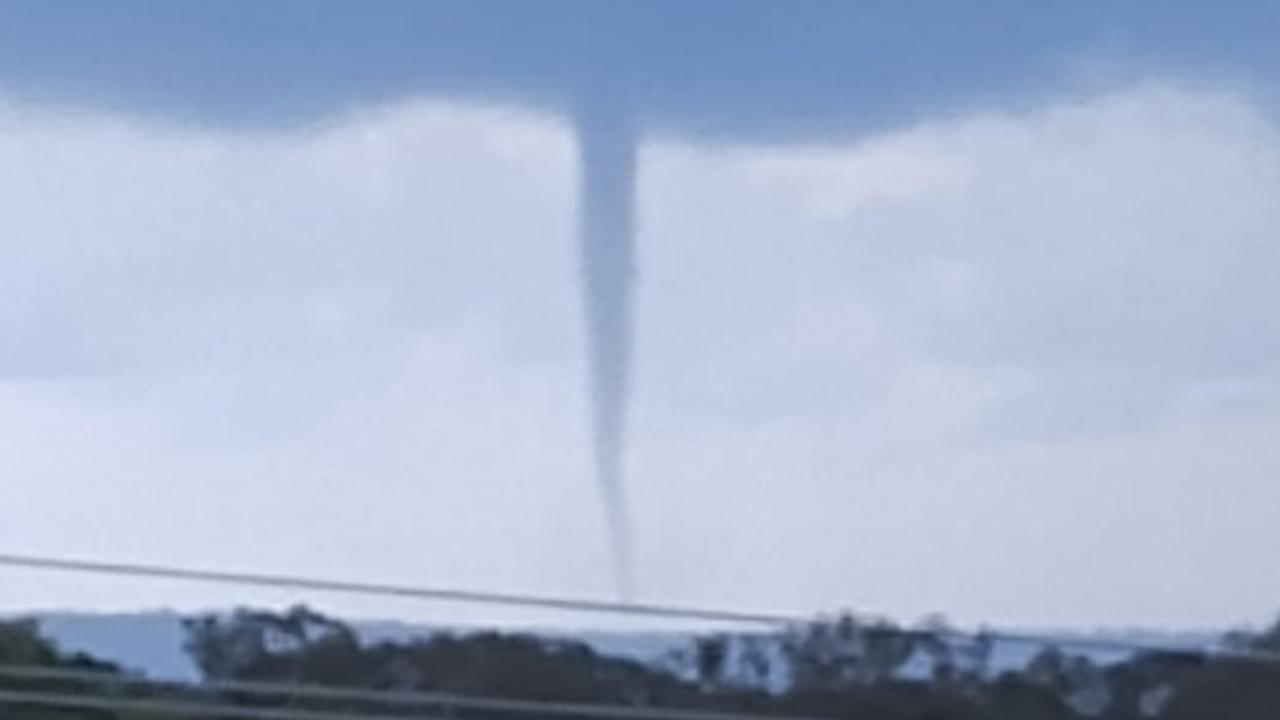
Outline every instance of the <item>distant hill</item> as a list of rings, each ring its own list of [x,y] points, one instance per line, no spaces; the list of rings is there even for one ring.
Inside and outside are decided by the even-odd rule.
[[[101,614],[73,612],[49,612],[30,615],[39,622],[42,632],[65,650],[86,652],[154,677],[190,680],[198,679],[197,670],[182,648],[185,635],[182,625],[183,615],[170,611]],[[574,638],[585,642],[604,654],[654,661],[676,650],[689,647],[693,635],[685,633],[584,631],[580,633],[555,632],[546,634]],[[1052,633],[1065,645],[1082,640],[1124,641],[1175,648],[1200,648],[1213,645],[1219,636],[1209,632],[1131,631],[1066,632]],[[467,630],[387,621],[368,621],[351,623],[367,642],[402,641],[444,630]],[[993,670],[1017,669],[1025,665],[1041,648],[1021,643],[1001,642],[994,646],[991,664]],[[1103,663],[1125,659],[1115,653],[1087,653]],[[904,671],[913,674],[910,663]]]
[[[83,651],[99,657],[117,662],[132,670],[138,670],[155,677],[192,680],[199,677],[195,667],[181,647],[185,634],[181,623],[183,616],[170,610],[121,614],[99,614],[64,612],[41,613],[32,616],[38,621],[43,634],[56,642],[62,650]]]
[[[198,672],[182,647],[185,632],[182,626],[183,614],[171,611],[148,611],[132,613],[45,612],[28,615],[38,621],[42,632],[66,651],[83,651],[154,677],[190,680],[198,679]],[[587,643],[601,653],[651,661],[689,642],[690,636],[685,634],[653,632],[645,633],[588,632],[570,634],[559,632],[546,634],[572,637]],[[463,631],[469,628],[437,627],[392,621],[353,622],[352,626],[366,642],[402,641],[446,630]]]

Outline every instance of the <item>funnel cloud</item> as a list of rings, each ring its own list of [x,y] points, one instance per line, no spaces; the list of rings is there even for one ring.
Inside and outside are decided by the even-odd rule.
[[[634,237],[634,197],[636,162],[636,135],[629,111],[619,102],[587,102],[580,105],[577,115],[581,190],[580,223],[581,262],[587,332],[594,468],[607,522],[617,591],[626,600],[634,596],[632,538],[624,484],[625,431],[631,370],[632,304],[635,280]]]

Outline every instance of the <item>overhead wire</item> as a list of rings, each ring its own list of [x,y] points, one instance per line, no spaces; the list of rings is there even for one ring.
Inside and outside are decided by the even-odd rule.
[[[197,694],[231,693],[276,698],[361,702],[403,707],[408,706],[504,713],[616,720],[742,720],[743,715],[718,711],[675,708],[534,700],[465,695],[450,693],[364,688],[317,684],[230,680],[208,680],[195,683],[178,680],[155,679],[133,674],[56,667],[0,664],[0,678],[34,681],[60,681],[155,690],[182,691]],[[751,720],[822,720],[818,718],[750,714]]]
[[[695,621],[787,629],[803,628],[824,619],[818,616],[647,603],[629,603],[601,600],[489,591],[342,580],[297,575],[201,569],[168,565],[118,562],[0,552],[0,566],[48,571],[284,589],[497,606],[520,607],[600,614],[635,616],[671,620]],[[963,642],[1000,641],[1041,647],[1071,648],[1109,654],[1139,654],[1190,657],[1209,657],[1280,664],[1280,653],[1217,645],[1176,646],[1114,638],[1080,637],[984,628],[975,629],[899,627],[876,620],[866,621],[857,629],[864,634],[928,640],[944,639]]]
[[[245,720],[447,720],[443,717],[403,716],[368,714],[283,707],[253,707],[232,704],[95,696],[63,692],[0,689],[0,704],[31,706],[68,709],[103,710],[153,715],[176,715],[190,717],[238,718]]]
[[[599,614],[631,615],[665,619],[777,626],[809,621],[795,616],[758,612],[699,608],[662,604],[630,603],[525,594],[328,579],[282,574],[267,574],[186,568],[163,565],[112,562],[0,553],[0,566],[45,570],[163,579],[383,597],[393,597],[442,602],[456,602],[481,605],[525,607]]]

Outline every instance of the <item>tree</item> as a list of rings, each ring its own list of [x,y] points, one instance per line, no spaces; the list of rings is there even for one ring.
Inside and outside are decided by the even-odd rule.
[[[244,610],[225,616],[204,616],[186,622],[186,648],[205,678],[302,682],[383,689],[419,690],[520,699],[652,704],[696,695],[693,688],[670,672],[631,660],[601,656],[584,643],[541,638],[533,635],[485,632],[457,635],[445,632],[407,641],[364,644],[348,626],[303,608],[293,608],[283,615]]]
[[[1024,667],[992,673],[992,637],[960,635],[939,619],[908,632],[887,623],[863,623],[846,614],[773,634],[703,636],[670,656],[680,660],[675,668],[602,655],[584,643],[519,633],[441,633],[398,642],[363,643],[348,626],[301,607],[277,614],[245,610],[189,620],[187,648],[209,678],[304,682],[382,689],[418,690],[500,698],[713,709],[738,714],[798,715],[893,720],[1195,720],[1224,717],[1234,720],[1275,720],[1280,703],[1280,665],[1210,658],[1199,652],[1164,652],[1100,659],[1050,648],[1039,653]],[[21,632],[7,642],[9,653],[38,661],[57,656]],[[1253,636],[1236,638],[1242,648],[1272,648],[1280,631],[1273,628]],[[478,712],[451,708],[457,720],[481,720]],[[319,701],[320,709],[342,710],[347,708]]]
[[[117,672],[119,668],[115,664],[98,659],[84,653],[64,653],[51,641],[41,635],[38,624],[32,620],[0,621],[0,664],[24,667],[42,667],[97,671],[105,673]],[[107,711],[53,708],[42,706],[13,704],[8,707],[0,707],[0,716],[8,720],[112,720],[117,716]],[[86,683],[56,679],[37,679],[0,676],[0,688],[11,691],[77,693],[98,690],[94,687],[86,687]]]
[[[281,615],[243,609],[237,610],[230,617],[210,615],[184,620],[187,637],[183,646],[206,678],[218,680],[245,679],[295,680],[306,678],[319,682],[340,682],[360,675],[364,667],[359,640],[348,626],[297,605]]]
[[[729,644],[727,636],[720,634],[703,637],[695,639],[695,650],[694,654],[698,677],[704,692],[720,688],[724,683]]]
[[[910,657],[918,639],[888,623],[862,624],[851,615],[844,614],[831,621],[818,621],[789,631],[781,644],[790,669],[792,686],[798,689],[834,689],[852,685],[870,685],[893,678]]]

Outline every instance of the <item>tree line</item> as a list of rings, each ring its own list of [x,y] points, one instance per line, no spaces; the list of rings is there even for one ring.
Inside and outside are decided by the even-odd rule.
[[[960,636],[938,622],[912,630],[841,615],[770,633],[716,634],[692,637],[686,645],[652,661],[602,654],[583,641],[516,632],[440,632],[413,638],[365,642],[350,625],[302,606],[279,612],[246,609],[185,620],[185,647],[206,682],[302,683],[379,690],[430,692],[458,696],[728,712],[740,715],[789,715],[851,720],[1218,720],[1274,720],[1280,716],[1280,665],[1192,652],[1147,652],[1102,661],[1061,647],[1043,647],[1027,662],[1002,668],[993,663],[994,641],[985,635]],[[112,697],[210,700],[252,708],[300,707],[342,713],[412,715],[406,708],[374,707],[366,701],[280,696],[264,698],[241,692],[198,693],[190,688],[132,688],[110,685]],[[83,654],[60,652],[31,621],[0,622],[0,664],[88,670],[110,675],[123,671],[116,664]],[[134,711],[61,709],[0,702],[0,720],[133,720],[156,715]],[[62,679],[0,677],[0,689],[38,690],[80,694],[104,691]],[[1280,652],[1280,622],[1264,633],[1236,633],[1223,640],[1241,651]],[[455,720],[550,720],[527,712],[481,710],[465,705],[435,709]]]

